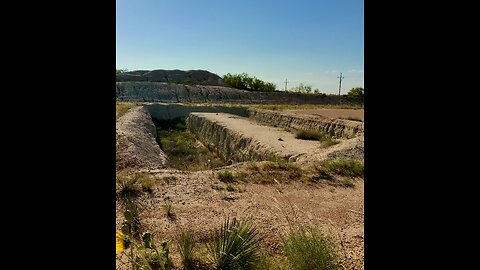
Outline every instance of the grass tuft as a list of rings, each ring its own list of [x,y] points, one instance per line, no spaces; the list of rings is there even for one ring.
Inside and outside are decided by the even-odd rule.
[[[334,270],[339,269],[338,256],[334,248],[333,241],[328,237],[315,228],[311,227],[300,227],[298,230],[292,231],[290,233],[284,241],[284,250],[291,269],[300,270],[309,269],[313,270],[317,269],[326,270]]]
[[[217,172],[217,177],[221,182],[228,183],[233,183],[234,181],[235,180],[233,175],[232,172],[228,171]]]
[[[323,140],[326,136],[327,135],[323,132],[315,130],[300,130],[295,134],[295,138],[305,140]]]
[[[320,163],[321,165],[329,170],[334,173],[345,176],[356,176],[363,177],[364,175],[364,165],[361,163],[353,159],[347,159],[339,158],[341,159],[327,160],[326,160]]]
[[[317,140],[321,142],[321,146],[325,148],[339,143],[339,141],[335,139],[331,136],[322,131],[314,130],[301,130],[296,132],[295,138],[305,140]]]
[[[194,268],[193,259],[193,252],[196,245],[196,241],[195,237],[193,233],[189,231],[186,231],[181,233],[180,238],[178,242],[178,248],[179,248],[182,261],[185,270],[192,269]]]

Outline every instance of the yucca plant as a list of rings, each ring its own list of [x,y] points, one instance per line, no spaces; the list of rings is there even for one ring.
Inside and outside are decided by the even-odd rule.
[[[129,220],[130,225],[132,232],[132,236],[137,239],[139,239],[141,232],[141,226],[140,222],[139,213],[140,204],[137,200],[140,195],[140,191],[135,187],[136,179],[126,178],[117,179],[117,198],[123,206],[125,212],[126,220]]]
[[[117,179],[117,199],[119,199],[120,203],[126,208],[128,208],[132,206],[131,204],[140,196],[140,192],[136,186],[137,179],[135,178],[128,178],[120,177],[118,178]]]
[[[258,232],[254,226],[248,221],[238,221],[235,217],[231,220],[227,218],[221,228],[214,233],[213,241],[208,246],[208,250],[213,258],[216,269],[220,270],[243,269],[247,270],[256,268],[257,265],[261,258]]]
[[[186,231],[181,233],[180,238],[178,242],[178,248],[179,248],[183,264],[185,269],[189,269],[192,268],[193,264],[193,251],[195,247],[196,243],[196,241],[195,237],[193,233],[189,231]]]

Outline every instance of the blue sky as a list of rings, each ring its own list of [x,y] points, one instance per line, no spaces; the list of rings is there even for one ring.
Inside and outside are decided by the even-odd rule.
[[[346,93],[351,88],[364,85],[364,0],[293,0],[289,1],[257,0],[116,0],[116,68],[129,70],[176,69],[187,70],[200,69],[207,70],[222,76],[227,73],[233,74],[246,72],[250,75],[277,85],[277,89],[281,90],[285,88],[285,78],[289,81],[288,88],[298,86],[300,82],[326,93],[338,93],[338,75],[343,72],[342,93]]]

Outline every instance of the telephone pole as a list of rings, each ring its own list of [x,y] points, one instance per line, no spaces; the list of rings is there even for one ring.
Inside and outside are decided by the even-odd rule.
[[[342,76],[342,72],[339,77],[336,78],[339,78],[339,91],[338,95],[340,95],[341,88],[341,84],[342,80],[344,77]]]
[[[285,93],[287,90],[287,85],[288,81],[286,78],[285,83]]]

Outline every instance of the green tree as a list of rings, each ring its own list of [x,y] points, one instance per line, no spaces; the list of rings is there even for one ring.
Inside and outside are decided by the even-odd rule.
[[[354,88],[353,88],[348,92],[346,98],[347,96],[347,100],[348,99],[364,103],[364,88],[360,87],[356,87]]]
[[[127,69],[116,69],[116,75],[118,75],[128,71]]]
[[[311,93],[312,91],[312,86],[308,85],[304,85],[303,83],[300,83],[298,87],[293,88],[292,91],[302,93]]]
[[[247,90],[254,91],[275,91],[277,86],[272,83],[265,82],[255,77],[250,77],[247,73],[237,74],[232,74],[228,73],[222,77],[225,83],[234,88]]]

